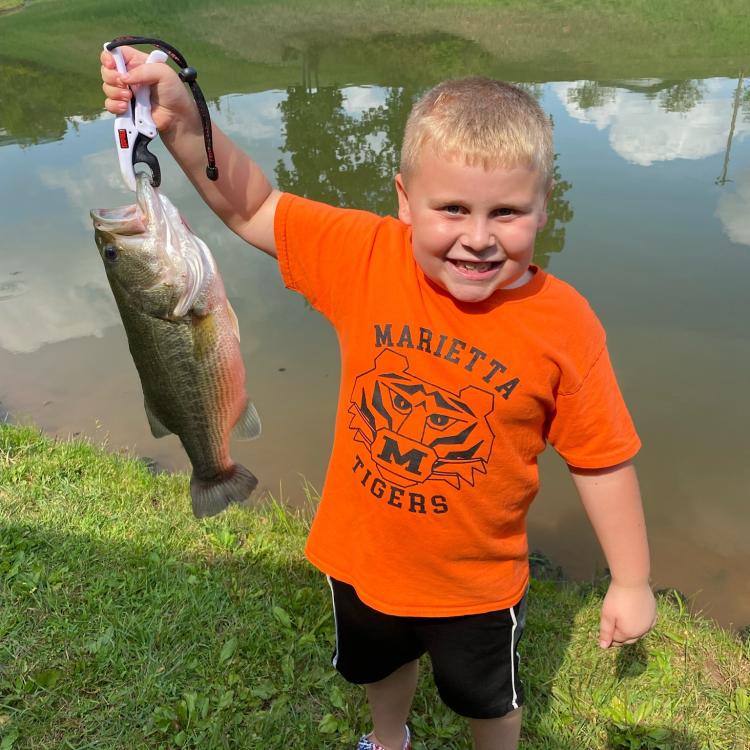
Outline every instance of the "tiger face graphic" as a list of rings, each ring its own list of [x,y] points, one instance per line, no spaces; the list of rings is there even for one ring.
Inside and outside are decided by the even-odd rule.
[[[494,394],[473,386],[465,388],[456,394],[410,374],[407,357],[386,348],[375,360],[373,369],[362,374],[355,380],[349,412],[352,416],[349,426],[355,433],[355,439],[365,444],[383,479],[403,488],[430,480],[444,481],[459,489],[463,480],[473,486],[475,471],[485,475],[494,437],[487,418],[494,406]]]

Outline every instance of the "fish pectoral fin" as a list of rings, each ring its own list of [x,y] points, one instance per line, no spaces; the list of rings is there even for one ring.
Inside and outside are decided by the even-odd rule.
[[[239,322],[235,312],[233,308],[228,299],[227,299],[226,303],[226,307],[227,311],[233,331],[239,343],[240,340]]]
[[[161,422],[161,421],[150,407],[148,402],[144,401],[144,407],[151,431],[154,438],[160,438],[173,433]]]
[[[217,274],[215,263],[208,247],[201,239],[191,233],[186,239],[186,243],[183,248],[183,256],[185,263],[185,282],[183,293],[178,301],[173,314],[177,318],[183,317],[190,311],[197,315],[203,316],[209,313],[207,294],[213,283],[213,279]]]
[[[232,436],[239,440],[251,440],[257,438],[261,433],[261,423],[260,418],[253,402],[249,401],[247,407],[234,427],[232,431]]]

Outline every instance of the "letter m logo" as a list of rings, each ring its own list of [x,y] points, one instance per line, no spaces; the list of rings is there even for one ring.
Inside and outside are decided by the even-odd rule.
[[[378,465],[382,473],[391,481],[401,486],[406,486],[427,479],[432,471],[434,463],[437,457],[432,449],[388,430],[380,430],[377,435],[372,447],[372,456]]]
[[[412,474],[419,474],[421,461],[428,455],[424,451],[414,448],[401,455],[397,442],[391,438],[385,436],[382,451],[376,456],[386,463],[392,463],[394,462],[403,467]]]

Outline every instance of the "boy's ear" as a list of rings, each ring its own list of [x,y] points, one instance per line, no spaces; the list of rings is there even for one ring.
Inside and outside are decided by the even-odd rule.
[[[544,198],[544,202],[542,211],[540,219],[538,226],[538,231],[542,229],[546,225],[548,218],[548,203],[552,193],[555,187],[555,183],[551,182],[548,190]]]
[[[400,173],[395,176],[395,184],[397,193],[399,209],[398,212],[398,218],[406,224],[411,224],[411,214],[409,206],[408,197],[402,176]]]

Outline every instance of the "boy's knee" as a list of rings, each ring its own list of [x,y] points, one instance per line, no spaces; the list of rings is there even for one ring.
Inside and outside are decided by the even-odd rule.
[[[520,736],[522,713],[519,707],[499,718],[486,720],[473,719],[469,721],[476,750],[516,750]]]
[[[449,679],[441,679],[440,675],[435,675],[435,681],[440,697],[447,706],[456,713],[472,720],[493,720],[508,717],[521,707],[523,699],[523,688],[519,682],[514,686],[499,685],[492,681],[486,682],[473,679],[468,675],[464,678],[453,676]]]

